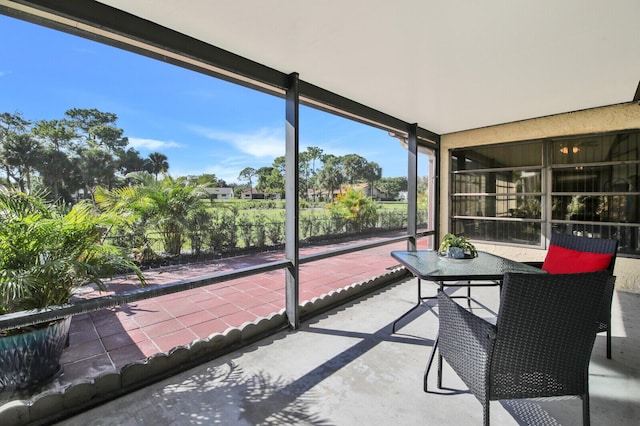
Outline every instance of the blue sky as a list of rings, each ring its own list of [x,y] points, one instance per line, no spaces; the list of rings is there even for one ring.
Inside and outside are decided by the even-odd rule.
[[[274,158],[284,154],[284,100],[279,98],[75,36],[0,15],[0,112],[21,112],[24,118],[32,121],[63,118],[65,111],[72,108],[93,108],[117,114],[117,126],[123,129],[131,145],[145,157],[156,150],[169,158],[170,175],[178,176],[190,174],[212,173],[228,182],[237,182],[239,171],[246,167],[258,168],[271,165]],[[387,132],[309,108],[301,106],[301,151],[310,146],[318,146],[326,153],[337,155],[356,153],[381,165],[384,177],[406,176],[407,154]]]

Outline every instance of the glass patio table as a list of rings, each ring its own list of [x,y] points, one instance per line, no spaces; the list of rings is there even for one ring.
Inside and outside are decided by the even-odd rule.
[[[420,306],[424,300],[433,299],[437,300],[437,296],[424,297],[421,293],[421,280],[427,280],[432,281],[439,285],[439,290],[444,290],[444,286],[467,287],[467,296],[451,296],[455,298],[463,298],[467,299],[468,306],[471,307],[471,288],[479,286],[501,286],[504,274],[508,272],[529,273],[545,273],[545,271],[530,265],[505,258],[485,252],[478,252],[477,258],[465,259],[457,259],[441,256],[435,251],[392,251],[391,256],[397,260],[411,272],[418,280],[418,303],[396,320],[393,324],[393,334],[396,330],[396,323]],[[427,391],[427,376],[432,364],[438,343],[437,334],[428,360],[424,375],[424,390]]]
[[[457,298],[466,298],[469,308],[471,303],[471,288],[481,286],[497,286],[501,285],[505,272],[536,273],[544,273],[541,269],[519,262],[488,253],[479,251],[477,257],[468,259],[456,259],[438,255],[438,251],[392,251],[391,256],[397,260],[411,272],[418,280],[418,303],[396,320],[393,324],[393,330],[395,334],[397,322],[419,307],[424,300],[437,299],[437,296],[423,297],[421,290],[421,280],[426,280],[434,282],[439,285],[441,291],[446,286],[467,287],[467,296],[453,296]]]

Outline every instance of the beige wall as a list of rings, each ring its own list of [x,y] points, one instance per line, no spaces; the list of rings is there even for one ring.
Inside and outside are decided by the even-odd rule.
[[[441,236],[448,232],[448,218],[449,158],[448,151],[453,148],[555,137],[596,133],[628,129],[640,129],[640,105],[636,102],[632,102],[556,115],[443,135],[441,139],[441,167],[444,172],[440,174],[440,210]],[[615,272],[617,278],[616,286],[618,290],[640,292],[640,259],[617,258]],[[518,260],[543,260],[546,250],[525,248],[494,244],[477,244],[480,249]]]

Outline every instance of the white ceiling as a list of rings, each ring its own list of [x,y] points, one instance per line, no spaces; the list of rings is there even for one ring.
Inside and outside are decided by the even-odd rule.
[[[640,79],[640,0],[485,0],[336,0],[314,1],[286,0],[161,0],[103,0],[107,4],[258,62],[285,73],[298,72],[301,79],[396,117],[440,134],[565,112],[632,101]]]

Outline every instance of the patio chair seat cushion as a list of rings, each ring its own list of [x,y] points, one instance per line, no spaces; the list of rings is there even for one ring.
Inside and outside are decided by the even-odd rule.
[[[542,269],[552,274],[564,274],[593,272],[601,270],[606,270],[610,265],[613,255],[604,253],[597,253],[574,250],[551,244],[549,248],[543,264]]]

